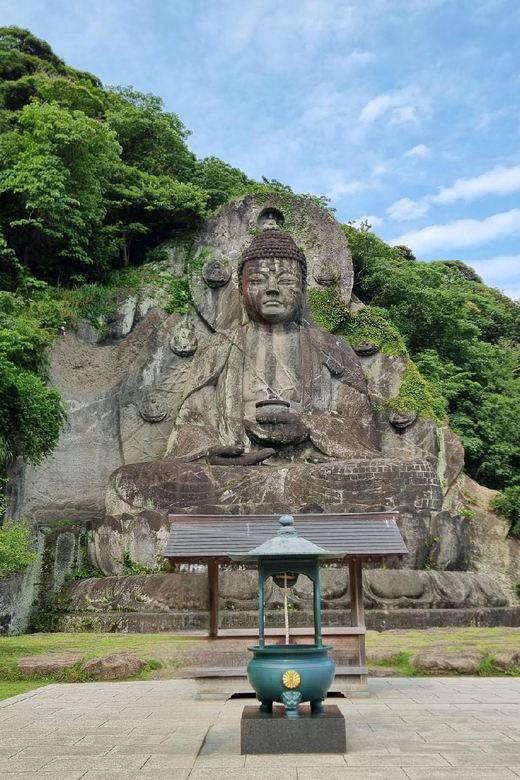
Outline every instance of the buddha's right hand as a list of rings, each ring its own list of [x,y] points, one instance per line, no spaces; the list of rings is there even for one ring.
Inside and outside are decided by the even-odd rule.
[[[206,455],[208,461],[210,465],[239,466],[250,466],[259,464],[274,454],[275,450],[271,448],[266,448],[256,451],[245,453],[243,445],[231,446],[226,446],[216,445],[209,448]]]

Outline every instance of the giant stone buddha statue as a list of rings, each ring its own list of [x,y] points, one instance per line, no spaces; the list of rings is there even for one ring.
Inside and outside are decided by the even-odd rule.
[[[306,287],[336,284],[344,299],[349,298],[352,285],[351,259],[344,234],[323,209],[303,205],[302,217],[293,230],[281,229],[280,212],[263,214],[254,199],[248,198],[226,205],[202,233],[194,253],[211,248],[210,258],[189,278],[196,310],[191,319],[182,317],[169,337],[176,363],[164,362],[157,371],[155,395],[149,396],[145,410],[141,405],[141,427],[125,438],[143,444],[146,432],[157,431],[155,449],[164,440],[162,458],[152,454],[137,463],[130,460],[111,475],[107,489],[105,519],[93,522],[97,562],[106,573],[119,570],[116,564],[122,546],[129,549],[133,558],[149,565],[162,551],[168,532],[167,514],[262,514],[290,512],[349,512],[400,509],[417,539],[426,533],[432,511],[441,509],[442,489],[436,470],[414,448],[403,456],[381,450],[381,437],[361,359],[344,339],[313,325],[306,305]],[[148,377],[156,356],[143,367],[141,377]],[[125,405],[122,393],[122,426],[132,404]],[[174,370],[181,370],[182,382],[172,385]],[[133,387],[140,385],[134,374]]]
[[[349,344],[309,323],[305,300],[307,269],[305,256],[288,233],[278,229],[275,220],[270,220],[244,251],[238,269],[239,288],[244,312],[243,322],[237,329],[222,332],[207,340],[195,357],[183,402],[169,444],[168,458],[224,466],[253,466],[261,463],[274,467],[296,463],[316,463],[377,455],[377,441],[372,411],[360,363]]]

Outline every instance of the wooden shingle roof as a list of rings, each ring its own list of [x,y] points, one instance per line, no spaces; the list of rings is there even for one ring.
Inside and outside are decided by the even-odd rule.
[[[170,533],[164,556],[174,562],[204,563],[214,559],[222,563],[231,563],[229,555],[235,553],[245,553],[274,537],[279,529],[279,515],[224,516],[220,515],[170,515]],[[375,513],[300,515],[294,514],[295,527],[300,536],[327,550],[348,552],[346,558],[380,559],[385,557],[406,555],[408,551],[396,523],[398,512],[380,512]]]

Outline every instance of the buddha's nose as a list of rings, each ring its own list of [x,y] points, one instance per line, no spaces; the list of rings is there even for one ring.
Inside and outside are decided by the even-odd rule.
[[[269,275],[266,291],[267,294],[272,294],[279,295],[279,288],[277,280],[274,275]]]

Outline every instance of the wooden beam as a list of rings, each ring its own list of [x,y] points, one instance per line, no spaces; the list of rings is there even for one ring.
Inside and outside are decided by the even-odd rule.
[[[362,573],[362,561],[358,559],[353,559],[349,561],[349,575],[351,602],[351,625],[360,629],[365,629],[364,603]],[[360,633],[357,638],[358,640],[358,666],[363,667],[366,665],[366,655],[365,634]]]
[[[209,638],[218,638],[219,626],[219,564],[217,560],[210,560],[208,563],[208,579],[209,601]]]
[[[357,559],[349,560],[349,573],[351,604],[351,625],[357,627],[365,627],[363,592],[362,575],[362,565],[361,561]]]

